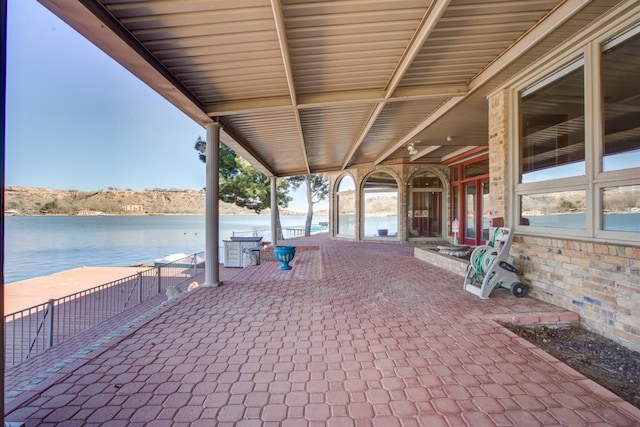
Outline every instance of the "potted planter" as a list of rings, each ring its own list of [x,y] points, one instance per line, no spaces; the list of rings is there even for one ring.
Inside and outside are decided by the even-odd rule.
[[[274,255],[275,259],[281,263],[280,270],[290,270],[293,268],[289,264],[293,259],[295,255],[296,247],[294,246],[274,246]]]

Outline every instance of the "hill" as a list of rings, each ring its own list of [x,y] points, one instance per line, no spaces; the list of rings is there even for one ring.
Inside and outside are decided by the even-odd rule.
[[[165,189],[155,189],[140,191],[113,189],[94,191],[60,190],[41,188],[13,186],[5,188],[5,212],[18,215],[58,214],[63,215],[125,214],[134,215],[157,214],[182,214],[205,215],[205,191],[191,190]],[[254,214],[254,212],[229,203],[219,202],[219,210],[221,215],[229,215]]]

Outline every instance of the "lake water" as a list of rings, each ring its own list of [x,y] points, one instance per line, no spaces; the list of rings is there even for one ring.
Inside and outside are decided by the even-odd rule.
[[[181,252],[189,254],[205,251],[205,216],[7,216],[5,220],[4,238],[5,242],[4,267],[5,284],[85,266],[126,266],[145,263],[152,263],[154,259]],[[269,215],[220,215],[220,244],[235,233],[244,236],[257,232],[266,242],[271,240]],[[282,227],[304,226],[306,216],[281,216]],[[327,221],[327,216],[313,216],[314,224]]]

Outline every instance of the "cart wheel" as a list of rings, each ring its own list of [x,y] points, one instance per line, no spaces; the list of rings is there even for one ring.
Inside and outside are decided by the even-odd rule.
[[[524,297],[526,293],[526,289],[525,285],[519,282],[515,282],[511,285],[510,290],[511,294],[517,298],[519,298]]]

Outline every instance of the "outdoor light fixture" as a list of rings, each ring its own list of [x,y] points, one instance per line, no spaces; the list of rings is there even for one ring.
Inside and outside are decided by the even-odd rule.
[[[407,148],[409,155],[414,155],[418,153],[418,151],[415,147],[415,142],[411,142],[407,147]]]

